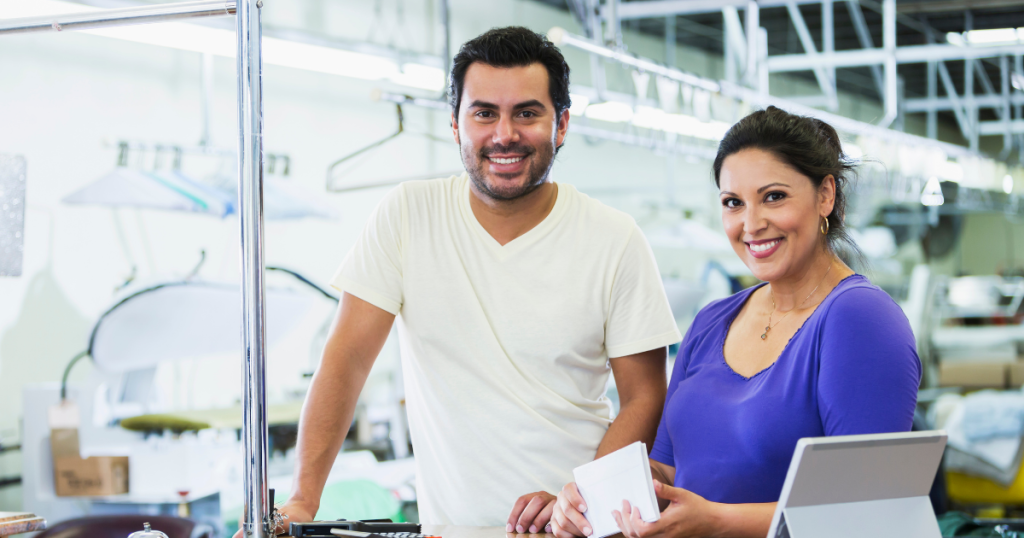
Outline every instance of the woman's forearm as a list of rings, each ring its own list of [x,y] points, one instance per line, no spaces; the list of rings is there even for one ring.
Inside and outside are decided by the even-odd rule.
[[[718,538],[762,538],[767,535],[775,510],[777,503],[760,503],[738,504],[710,503],[713,522],[714,536]]]

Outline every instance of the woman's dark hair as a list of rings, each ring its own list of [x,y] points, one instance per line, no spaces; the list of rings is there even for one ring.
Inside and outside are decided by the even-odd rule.
[[[546,69],[549,76],[549,92],[557,117],[571,105],[569,94],[569,67],[558,48],[542,35],[523,27],[512,26],[501,28],[494,28],[465,43],[453,59],[449,80],[448,97],[456,117],[458,117],[465,75],[470,65],[477,62],[500,68],[529,66],[534,63],[541,63]]]
[[[847,202],[846,190],[854,173],[855,162],[844,155],[838,134],[832,126],[818,119],[792,114],[770,105],[767,109],[754,112],[743,118],[729,129],[720,143],[713,167],[715,184],[720,187],[720,174],[724,160],[731,155],[748,148],[756,148],[769,152],[811,180],[816,188],[820,187],[826,177],[831,174],[835,180],[835,199],[832,212],[827,216],[828,222],[827,244],[831,250],[848,261],[864,262],[864,257],[855,243],[847,233],[844,220]]]

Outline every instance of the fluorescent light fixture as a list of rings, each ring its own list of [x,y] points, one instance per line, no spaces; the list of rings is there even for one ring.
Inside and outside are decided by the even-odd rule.
[[[959,163],[952,161],[947,161],[943,162],[937,162],[934,166],[935,173],[941,179],[954,182],[961,182],[964,178],[964,172],[963,168]]]
[[[957,46],[987,46],[1013,44],[1020,43],[1024,38],[1024,28],[1002,28],[998,29],[973,30],[961,33],[950,32],[946,34],[947,43]]]
[[[637,107],[636,111],[631,119],[631,123],[638,127],[659,130],[666,130],[668,125],[668,114],[662,109],[642,105]]]
[[[1004,193],[1008,194],[1012,193],[1014,186],[1014,181],[1011,175],[1008,174],[1003,177],[1002,186]]]
[[[634,126],[676,133],[681,135],[715,141],[721,140],[730,125],[723,122],[714,121],[704,122],[695,117],[682,114],[670,114],[661,109],[645,106],[638,106],[635,113],[630,121]]]
[[[921,203],[926,206],[940,206],[944,204],[944,198],[942,194],[941,187],[938,177],[931,177],[927,182],[921,193]]]
[[[681,135],[715,141],[720,141],[731,126],[725,122],[713,121],[704,122],[695,117],[681,114],[666,114],[667,120],[666,126],[664,130],[681,134]]]
[[[962,47],[966,46],[966,43],[962,34],[953,32],[946,33],[946,39],[948,43],[955,46]]]
[[[634,113],[632,108],[628,104],[614,101],[609,101],[601,103],[595,104],[587,106],[585,113],[587,118],[614,123],[620,123],[628,121],[632,118]]]
[[[570,94],[571,105],[569,110],[571,116],[582,116],[590,102],[589,98],[583,95],[577,94]]]
[[[263,62],[268,64],[366,80],[387,80],[400,85],[427,90],[439,91],[445,87],[445,72],[440,68],[411,63],[400,65],[390,58],[270,37],[263,37]],[[234,31],[180,22],[165,22],[152,24],[84,30],[79,32],[134,42],[233,58],[236,54],[237,42]],[[3,18],[20,18],[97,11],[96,7],[58,0],[1,0]]]
[[[1008,28],[997,29],[975,30],[965,32],[964,36],[967,42],[972,45],[984,45],[1014,43],[1019,42],[1020,34],[1019,29]]]

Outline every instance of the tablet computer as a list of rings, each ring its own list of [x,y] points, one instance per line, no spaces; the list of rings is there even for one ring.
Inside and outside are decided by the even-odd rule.
[[[823,536],[834,538],[874,537],[925,538],[940,538],[941,534],[928,496],[945,448],[947,436],[944,431],[913,432],[810,438],[801,439],[797,444],[767,538],[813,538]]]

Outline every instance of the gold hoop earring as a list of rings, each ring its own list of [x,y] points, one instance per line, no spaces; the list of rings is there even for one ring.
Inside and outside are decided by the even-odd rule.
[[[820,232],[821,230],[822,235],[827,235],[830,229],[830,227],[829,222],[827,217],[823,217],[823,224],[819,226]]]

